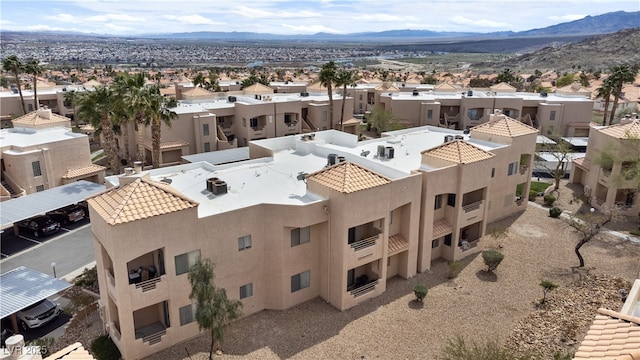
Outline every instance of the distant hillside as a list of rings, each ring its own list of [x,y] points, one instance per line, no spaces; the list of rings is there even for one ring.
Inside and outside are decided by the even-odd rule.
[[[586,16],[585,18],[569,22],[559,24],[539,29],[535,29],[518,32],[514,35],[521,36],[546,36],[555,35],[604,34],[613,33],[623,29],[634,28],[640,26],[640,12],[631,12],[617,11],[595,16]]]
[[[588,38],[578,42],[557,47],[546,47],[530,53],[513,58],[498,64],[493,64],[492,67],[497,68],[527,69],[529,70],[538,69],[542,71],[547,70],[566,71],[571,70],[574,65],[585,70],[593,69],[594,71],[599,69],[604,70],[621,63],[640,64],[640,27],[632,29],[626,29],[613,34],[603,35]],[[490,64],[473,64],[480,67]]]

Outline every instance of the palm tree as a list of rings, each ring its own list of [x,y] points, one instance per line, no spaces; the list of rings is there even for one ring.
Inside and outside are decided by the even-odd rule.
[[[610,115],[609,124],[612,124],[614,119],[618,101],[620,97],[622,92],[622,88],[624,84],[629,82],[633,82],[638,72],[638,68],[635,66],[630,67],[627,63],[613,68],[612,75],[609,77],[612,78],[612,93],[614,97],[611,114]]]
[[[605,79],[600,87],[596,89],[596,98],[603,98],[605,102],[604,105],[604,113],[603,118],[602,125],[607,125],[607,117],[612,89],[612,83],[611,78]]]
[[[336,86],[343,86],[342,97],[341,113],[339,130],[342,131],[342,127],[344,119],[344,112],[345,108],[346,96],[347,87],[353,84],[355,80],[354,72],[349,70],[342,70],[335,76],[335,82]]]
[[[329,61],[329,62],[323,65],[319,74],[319,80],[323,86],[327,87],[327,91],[329,99],[329,121],[333,127],[333,92],[332,87],[336,77],[336,66],[333,61]]]
[[[122,113],[119,120],[123,122],[124,127],[123,134],[125,138],[125,144],[128,161],[128,128],[130,123],[134,123],[137,130],[136,142],[137,144],[137,154],[136,159],[144,164],[145,160],[144,139],[144,128],[150,124],[149,108],[150,108],[148,87],[146,85],[146,73],[137,73],[133,75],[125,74],[119,75],[114,82],[114,88],[118,96]]]
[[[153,148],[152,158],[153,168],[158,168],[160,165],[161,128],[163,123],[170,128],[171,125],[171,120],[177,117],[176,113],[170,110],[170,108],[175,107],[177,103],[174,98],[166,99],[164,97],[160,92],[158,86],[154,86],[149,89],[150,97],[150,107],[152,140],[152,150]]]
[[[39,109],[39,103],[37,95],[37,77],[43,74],[44,68],[43,66],[39,64],[39,60],[33,59],[26,63],[24,67],[26,73],[32,75],[34,96],[34,109],[37,110]]]
[[[104,140],[102,146],[107,156],[109,167],[115,174],[120,172],[119,166],[118,151],[115,139],[114,125],[112,121],[114,113],[113,108],[115,96],[114,91],[103,86],[98,86],[92,91],[87,91],[76,95],[77,116],[89,122],[95,129],[101,133]]]
[[[14,75],[15,82],[18,89],[23,114],[26,114],[26,110],[19,77],[20,73],[24,70],[24,66],[22,62],[18,59],[16,55],[11,55],[3,60],[3,70],[10,72]]]

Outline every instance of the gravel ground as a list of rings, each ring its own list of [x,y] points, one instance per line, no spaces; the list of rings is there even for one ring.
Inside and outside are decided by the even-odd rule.
[[[497,248],[506,256],[494,274],[486,272],[481,256],[477,255],[465,259],[460,273],[456,279],[447,279],[448,265],[444,260],[435,260],[430,271],[408,280],[394,278],[387,282],[387,291],[382,295],[341,313],[319,298],[285,311],[264,311],[239,320],[228,328],[223,346],[225,354],[215,357],[221,359],[243,358],[252,359],[363,359],[432,359],[447,341],[458,335],[468,340],[482,342],[490,339],[503,342],[513,334],[520,321],[536,312],[535,302],[543,296],[538,283],[543,279],[551,280],[562,286],[555,292],[569,296],[573,291],[559,291],[569,287],[588,273],[618,276],[622,282],[634,280],[640,272],[640,245],[603,234],[582,247],[582,251],[586,264],[585,270],[572,269],[579,263],[573,251],[579,237],[563,220],[549,218],[546,211],[529,205],[527,211],[489,225],[489,232],[496,234],[487,237],[484,248]],[[205,334],[153,355],[147,359],[208,359],[209,337]],[[579,211],[581,204],[568,202],[573,198],[565,183],[558,205],[568,210]],[[412,290],[416,283],[425,283],[430,290],[423,304],[416,303]],[[592,319],[595,315],[589,307],[581,313],[575,315]],[[585,333],[575,333],[574,338],[581,339]]]

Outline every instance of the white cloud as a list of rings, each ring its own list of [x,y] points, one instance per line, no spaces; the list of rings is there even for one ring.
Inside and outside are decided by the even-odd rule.
[[[108,14],[98,15],[92,16],[87,18],[87,21],[98,22],[105,22],[115,20],[119,21],[123,21],[136,22],[145,21],[145,19],[143,18],[136,17],[125,14],[118,14],[112,13],[114,14]]]
[[[573,21],[581,19],[587,16],[583,14],[565,14],[567,15],[555,16],[549,16],[548,19],[556,21]]]
[[[336,34],[340,32],[332,28],[327,27],[323,25],[295,25],[283,24],[282,26],[286,28],[294,30],[295,33],[302,34],[314,34],[320,32],[328,33],[332,33]]]
[[[56,27],[52,27],[48,25],[40,24],[36,25],[27,26],[26,29],[30,31],[64,31],[68,29],[65,29]]]
[[[208,18],[204,17],[200,15],[188,15],[180,16],[170,15],[166,15],[162,17],[168,20],[176,20],[182,23],[192,25],[221,25],[222,23],[214,21]]]
[[[488,28],[508,28],[511,24],[491,20],[481,19],[471,19],[461,16],[455,16],[451,18],[450,17],[450,21],[455,24],[469,26],[481,27]]]
[[[293,11],[271,11],[260,9],[244,6],[239,6],[231,10],[231,13],[252,19],[269,19],[292,18],[300,19],[301,18],[314,18],[323,17],[323,14],[316,12],[307,10]]]
[[[362,15],[353,16],[352,19],[360,21],[372,21],[395,22],[401,22],[399,21],[405,22],[407,21],[414,22],[418,20],[415,16],[402,16],[386,14],[364,14]]]
[[[116,32],[124,32],[134,30],[131,28],[126,26],[122,26],[110,23],[108,23],[103,25],[105,28],[110,29]]]
[[[73,15],[65,13],[61,13],[57,14],[48,16],[45,16],[46,19],[63,22],[73,22],[77,21],[75,17]]]

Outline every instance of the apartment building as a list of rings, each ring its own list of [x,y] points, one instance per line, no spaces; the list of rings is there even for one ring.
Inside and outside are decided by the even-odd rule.
[[[161,130],[162,136],[160,162],[161,166],[179,165],[182,156],[212,151],[248,146],[250,141],[298,134],[305,132],[338,128],[340,123],[342,98],[336,95],[334,103],[333,121],[329,120],[329,103],[327,94],[317,95],[304,92],[292,94],[274,94],[270,88],[260,84],[247,91],[259,92],[261,87],[267,94],[251,93],[213,93],[199,87],[191,88],[180,86],[181,100],[176,108],[170,109],[177,114],[177,118],[173,119],[170,126],[163,124]],[[142,128],[147,162],[152,158],[151,128]],[[130,124],[129,138],[130,154],[136,154],[137,134],[138,129],[134,124]],[[352,98],[346,100],[344,120],[352,119]],[[343,127],[356,133],[359,129],[345,121]],[[123,140],[118,142],[122,148],[126,142]]]
[[[19,117],[12,121],[13,128],[0,130],[2,141],[0,148],[0,154],[2,173],[1,199],[4,200],[33,193],[79,180],[86,180],[103,184],[105,175],[105,167],[92,164],[89,146],[89,140],[86,135],[72,132],[69,118],[52,113],[51,109],[40,109]]]
[[[216,166],[203,162],[150,170],[126,169],[125,174],[107,178],[108,191],[88,199],[100,287],[102,315],[109,333],[126,359],[138,359],[199,334],[189,295],[188,269],[198,256],[215,262],[216,284],[226,289],[229,297],[242,300],[245,316],[265,309],[284,310],[319,296],[341,311],[384,293],[389,277],[409,278],[429,269],[433,258],[458,260],[481,250],[487,223],[527,208],[517,195],[518,184],[528,193],[537,130],[503,115],[495,115],[492,121],[465,132],[435,127],[422,127],[383,134],[383,138],[359,142],[356,136],[332,130],[248,142],[251,160]]]
[[[73,120],[74,116],[74,109],[69,101],[65,99],[65,93],[72,91],[84,90],[82,85],[54,86],[48,83],[38,82],[37,92],[39,107],[50,109],[53,113],[65,116]],[[0,119],[2,119],[2,128],[8,128],[11,120],[16,117],[22,115],[22,108],[20,102],[20,97],[17,91],[0,91]],[[34,107],[34,92],[31,90],[23,90],[23,94],[25,109],[29,112],[36,110]]]
[[[589,126],[592,119],[593,101],[583,95],[519,93],[498,84],[487,91],[464,90],[444,91],[440,86],[431,91],[422,91],[415,89],[411,92],[376,90],[375,101],[385,109],[392,112],[395,118],[413,126],[421,126],[428,125],[450,127],[457,129],[466,129],[488,121],[491,114],[498,110],[508,116],[538,129],[542,135],[577,136],[588,136]]]
[[[622,215],[637,216],[640,211],[640,197],[637,193],[640,189],[636,178],[626,177],[626,169],[635,166],[640,159],[640,118],[636,117],[632,118],[623,118],[619,124],[607,126],[593,126],[590,134],[585,156],[573,160],[573,169],[570,175],[570,183],[583,185],[585,196],[589,199],[592,206],[602,211],[616,207]]]

